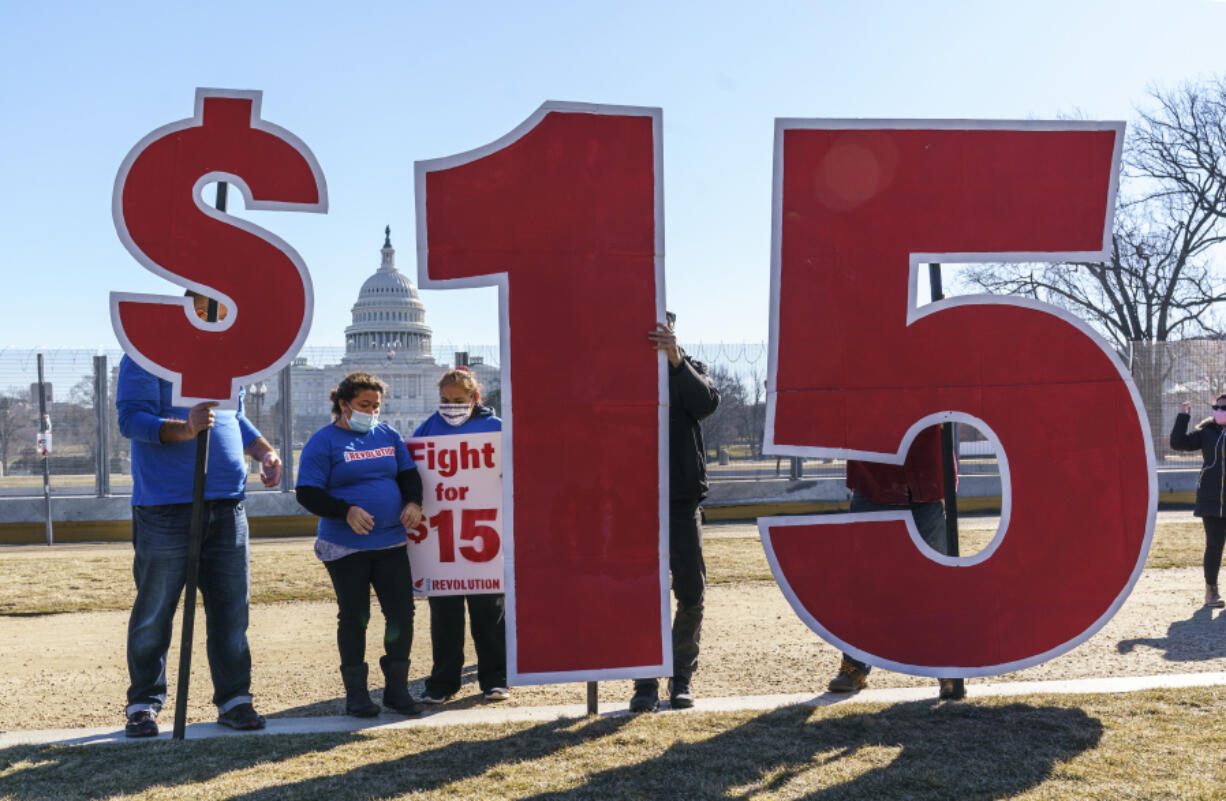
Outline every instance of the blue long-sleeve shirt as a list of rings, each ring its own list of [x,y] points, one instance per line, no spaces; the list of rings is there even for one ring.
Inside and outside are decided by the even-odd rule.
[[[170,383],[154,376],[126,356],[121,359],[116,392],[116,402],[120,432],[130,440],[133,483],[132,506],[191,503],[195,474],[196,440],[166,443],[160,441],[160,426],[169,419],[187,420],[189,408],[171,405],[172,388]],[[206,500],[245,497],[246,475],[244,449],[261,435],[245,416],[241,395],[238,410],[214,409],[215,423],[211,433],[205,495]]]

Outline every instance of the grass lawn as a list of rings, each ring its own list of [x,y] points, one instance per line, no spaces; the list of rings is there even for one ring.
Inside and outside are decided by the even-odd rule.
[[[982,699],[960,704],[921,702],[884,706],[848,703],[826,708],[788,707],[764,713],[669,713],[541,723],[414,729],[380,733],[305,735],[75,747],[15,747],[0,753],[0,798],[27,801],[69,799],[227,799],[231,801],[271,801],[275,799],[720,799],[1068,799],[1221,799],[1226,772],[1220,755],[1226,742],[1226,688],[1095,696],[1031,696],[1022,700]]]
[[[16,801],[63,799],[222,799],[237,801],[288,799],[846,799],[1221,799],[1226,778],[1226,687],[1112,695],[976,697],[955,705],[929,701],[883,706],[850,701],[824,708],[790,707],[763,713],[677,713],[538,723],[416,728],[364,733],[222,738],[181,743],[159,741],[117,745],[16,747],[0,750],[0,799]],[[98,610],[127,609],[131,602],[130,545],[0,548],[0,619],[45,631],[54,620],[72,629]],[[712,616],[708,687],[737,650],[750,654],[737,668],[743,692],[821,689],[834,657],[805,630],[775,647],[760,648],[767,631],[745,627],[746,640],[720,658],[720,624],[728,625],[733,607],[772,581],[761,546],[754,536],[711,536],[706,547],[709,578],[727,608]],[[265,610],[290,609],[295,621],[315,605],[278,602],[333,601],[332,590],[306,539],[256,541],[252,547],[253,601]],[[7,686],[17,699],[44,682],[52,691],[36,701],[43,708],[59,706],[57,720],[96,696],[104,708],[100,719],[113,723],[108,699],[121,699],[122,653],[61,668],[38,661],[37,649],[10,669],[45,678]],[[259,663],[286,686],[280,698],[264,678],[265,711],[280,715],[337,714],[330,635],[322,633],[319,658],[305,665]],[[1149,568],[1199,567],[1204,533],[1197,522],[1159,524],[1148,564]],[[190,720],[207,719],[207,675],[200,675]],[[560,702],[537,688],[522,688],[510,703]],[[982,548],[993,531],[964,531],[963,554]],[[1186,655],[1164,646],[1189,669],[1218,652],[1209,642],[1210,653]],[[37,728],[18,702],[5,727]],[[628,688],[611,682],[601,693],[621,694]],[[800,624],[777,619],[769,631]],[[42,612],[88,612],[37,618]],[[112,638],[120,646],[121,619]]]
[[[28,614],[129,608],[133,598],[130,545],[121,544],[100,548],[62,548],[45,552],[35,548],[7,551],[0,549],[0,565],[4,578],[0,585],[0,615]],[[252,604],[310,600],[327,601],[335,599],[326,572],[320,569],[308,539],[289,540],[256,540],[251,548]],[[762,548],[756,537],[709,538],[704,547],[710,584],[773,580]],[[1199,566],[1202,558],[1205,537],[1198,521],[1158,524],[1146,567],[1158,568]],[[995,532],[971,529],[962,533],[962,553],[966,556],[983,548]]]

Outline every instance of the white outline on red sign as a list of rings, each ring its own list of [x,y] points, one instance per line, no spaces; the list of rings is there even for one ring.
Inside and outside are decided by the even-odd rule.
[[[775,442],[782,230],[783,150],[784,133],[789,130],[906,130],[1115,131],[1115,138],[1101,249],[1090,251],[1047,252],[911,253],[909,259],[907,326],[923,317],[958,306],[995,305],[1022,307],[1049,314],[1073,326],[1100,348],[1115,367],[1131,394],[1138,421],[1146,419],[1140,396],[1130,374],[1110,345],[1084,321],[1057,307],[1032,299],[984,294],[953,297],[917,306],[920,265],[930,263],[1095,261],[1109,257],[1125,126],[1124,122],[961,120],[777,119],[775,128],[772,198],[771,290],[766,427],[763,450],[764,454],[849,459],[902,465],[915,437],[927,426],[947,422],[968,422],[982,431],[993,444],[999,457],[1002,492],[1002,515],[996,535],[984,550],[969,557],[949,557],[937,553],[921,539],[910,512],[890,512],[758,518],[760,538],[777,583],[798,616],[827,642],[860,660],[894,671],[934,677],[965,678],[1000,674],[1037,665],[1069,651],[1094,635],[1114,616],[1130,594],[1144,566],[1151,544],[1157,505],[1157,482],[1152,439],[1147,425],[1142,425],[1148,472],[1148,508],[1145,537],[1131,576],[1108,609],[1079,635],[1046,652],[1023,660],[988,666],[915,666],[884,659],[837,638],[805,609],[780,568],[770,537],[770,526],[836,525],[873,520],[903,520],[913,542],[925,556],[945,566],[966,567],[988,560],[1007,535],[1011,511],[1011,490],[1008,460],[999,440],[984,421],[961,411],[949,410],[923,416],[908,429],[895,453],[783,444]]]
[[[261,119],[262,91],[196,88],[194,116],[159,127],[142,138],[126,155],[117,174],[112,194],[112,216],[117,233],[124,246],[144,268],[179,286],[216,299],[228,307],[227,319],[209,324],[198,318],[188,297],[122,292],[110,292],[110,312],[113,329],[125,353],[145,370],[172,383],[172,403],[177,406],[190,406],[207,401],[218,401],[220,408],[237,409],[241,387],[273,376],[288,364],[300,350],[309,333],[313,317],[313,284],[304,261],[294,248],[275,234],[245,220],[223,213],[204,203],[202,189],[212,182],[225,181],[242,192],[247,209],[327,213],[328,197],[326,180],[315,156],[301,139],[286,129]],[[295,338],[283,355],[265,369],[231,379],[231,397],[226,399],[185,397],[180,394],[182,375],[159,365],[146,357],[132,344],[122,327],[119,315],[119,304],[125,302],[149,303],[182,307],[189,323],[204,331],[221,332],[232,326],[242,311],[228,295],[204,284],[188,280],[167,270],[148,257],[131,238],[123,213],[123,189],[132,165],[150,144],[170,134],[203,124],[203,106],[206,98],[248,99],[252,101],[250,128],[267,132],[285,141],[299,153],[308,164],[319,192],[317,203],[299,203],[255,200],[247,184],[239,175],[214,170],[199,177],[192,188],[193,203],[207,216],[247,232],[271,244],[287,256],[297,270],[304,288],[304,316]]]
[[[644,116],[652,118],[654,191],[656,319],[664,320],[665,300],[662,112],[661,108],[547,101],[507,134],[483,146],[459,154],[415,162],[418,283],[421,288],[446,289],[494,286],[498,288],[501,367],[500,372],[503,406],[503,469],[504,583],[506,590],[506,618],[509,684],[516,685],[659,677],[672,673],[671,625],[668,566],[668,517],[667,477],[668,396],[664,353],[658,358],[658,474],[663,482],[658,501],[660,561],[662,664],[609,669],[526,673],[519,672],[514,574],[514,433],[512,388],[510,379],[511,359],[508,282],[506,272],[460,279],[430,279],[426,207],[426,174],[460,166],[500,151],[529,133],[551,112],[616,116]]]

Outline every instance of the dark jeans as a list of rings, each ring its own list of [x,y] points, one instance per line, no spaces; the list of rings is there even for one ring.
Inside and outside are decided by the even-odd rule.
[[[133,574],[137,591],[128,626],[127,657],[130,679],[126,711],[128,715],[143,709],[160,710],[166,699],[166,661],[174,615],[185,585],[191,510],[191,503],[133,507]],[[243,503],[238,500],[216,500],[207,502],[198,578],[206,618],[207,654],[214,689],[213,702],[223,712],[241,703],[250,703],[250,654],[247,639],[249,589],[248,528]]]
[[[898,506],[878,504],[870,500],[859,492],[853,491],[850,506],[850,512],[895,511],[910,509],[920,536],[928,545],[941,554],[948,554],[948,549],[945,510],[943,501],[925,502],[913,502],[906,506]],[[844,653],[843,658],[860,670],[866,675],[871,672],[871,666]]]
[[[701,513],[698,501],[670,503],[669,534],[672,587],[677,606],[672,628],[673,654],[673,677],[687,681],[697,668],[703,616],[706,577],[702,546]],[[656,679],[636,680],[636,688],[647,686],[659,686]]]
[[[1205,516],[1202,520],[1206,537],[1203,565],[1204,576],[1207,584],[1217,584],[1217,581],[1223,554],[1223,547],[1226,542],[1226,518]]]
[[[370,591],[373,586],[385,620],[384,647],[389,661],[408,661],[413,635],[413,606],[411,570],[405,546],[385,549],[360,551],[325,563],[336,593],[338,605],[337,640],[342,666],[365,664],[366,629],[370,616]]]
[[[461,688],[464,653],[465,604],[467,603],[471,632],[477,656],[478,682],[483,693],[498,687],[507,688],[506,650],[504,598],[503,594],[472,594],[474,595],[429,596],[433,665],[431,673],[425,684],[425,693],[435,698],[442,698],[455,694]]]

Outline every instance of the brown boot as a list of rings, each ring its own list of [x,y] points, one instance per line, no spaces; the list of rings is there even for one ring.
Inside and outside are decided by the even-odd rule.
[[[828,687],[829,692],[843,693],[854,692],[864,688],[868,682],[866,674],[848,661],[844,659],[835,678],[829,682]]]
[[[1223,608],[1226,604],[1219,593],[1217,584],[1207,584],[1205,592],[1205,607],[1214,608]]]
[[[963,679],[939,678],[939,698],[945,700],[963,700],[966,696],[965,683]]]

